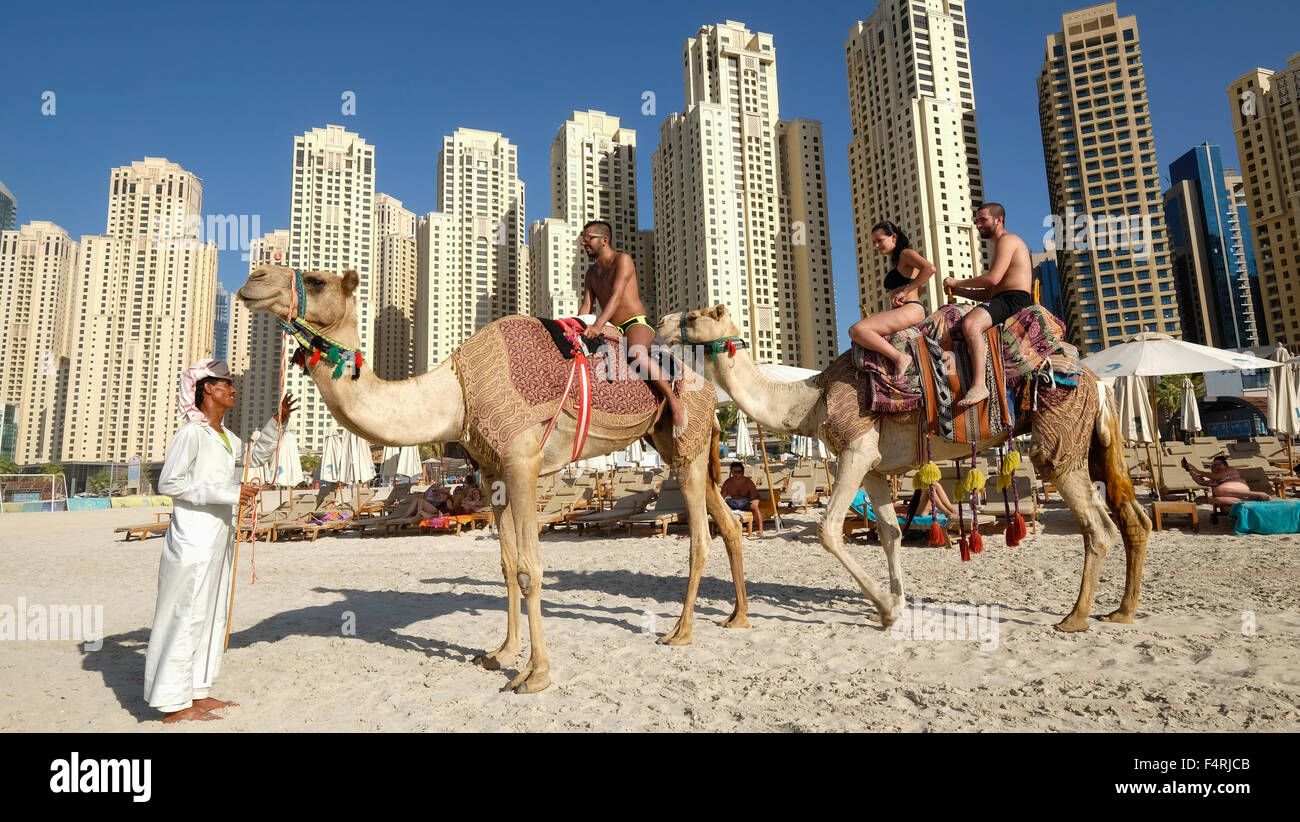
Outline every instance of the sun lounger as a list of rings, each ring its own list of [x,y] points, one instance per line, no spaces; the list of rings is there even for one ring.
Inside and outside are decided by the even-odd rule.
[[[124,533],[124,541],[129,542],[133,534],[141,541],[156,533],[165,533],[170,524],[171,513],[158,513],[156,521],[152,523],[144,523],[136,525],[118,527],[114,529],[114,533]]]
[[[673,487],[669,488],[669,481],[665,481],[664,487],[656,501],[653,509],[648,509],[641,513],[623,518],[619,524],[627,524],[629,537],[638,528],[648,529],[652,531],[659,531],[661,536],[666,536],[669,525],[685,520],[687,515],[686,502],[680,488],[673,481]]]
[[[606,528],[610,533],[624,518],[643,513],[648,505],[656,496],[654,491],[647,490],[637,493],[628,495],[615,500],[613,507],[608,510],[583,513],[569,518],[567,523],[581,531],[587,527]]]

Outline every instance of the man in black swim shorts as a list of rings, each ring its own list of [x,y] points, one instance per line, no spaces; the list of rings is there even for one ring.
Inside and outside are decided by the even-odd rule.
[[[991,241],[993,256],[989,271],[981,276],[961,281],[947,276],[942,284],[956,295],[983,302],[968,312],[962,322],[962,335],[965,340],[974,377],[972,386],[957,406],[962,409],[988,399],[988,392],[983,377],[986,367],[987,347],[985,332],[1032,304],[1032,271],[1027,247],[1021,238],[1005,230],[1005,210],[999,203],[986,203],[977,208],[974,223],[981,237]]]

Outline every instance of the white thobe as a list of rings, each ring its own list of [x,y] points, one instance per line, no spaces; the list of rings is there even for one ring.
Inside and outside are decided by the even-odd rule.
[[[156,610],[146,657],[144,694],[149,705],[168,713],[189,708],[194,700],[205,698],[221,666],[233,569],[234,507],[238,504],[244,448],[238,437],[223,426],[230,449],[207,421],[183,424],[169,445],[158,485],[159,492],[171,496],[173,511],[160,562]],[[250,454],[253,465],[265,463],[275,452],[278,424],[273,417],[264,427]]]

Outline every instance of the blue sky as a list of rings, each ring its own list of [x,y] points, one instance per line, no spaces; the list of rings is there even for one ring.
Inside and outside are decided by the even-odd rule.
[[[344,125],[376,146],[377,186],[419,214],[435,208],[437,151],[443,136],[461,126],[500,131],[519,147],[529,222],[549,215],[548,146],[573,109],[601,108],[638,132],[641,227],[653,226],[650,160],[664,116],[683,107],[681,47],[702,25],[733,19],[775,36],[781,117],[818,119],[824,123],[832,247],[841,340],[858,310],[847,173],[848,109],[843,48],[851,24],[870,15],[876,4],[736,1],[646,4],[458,4],[452,8],[382,2],[290,4],[19,4],[5,12],[5,78],[0,90],[0,178],[18,198],[18,221],[52,220],[77,237],[105,229],[109,170],[147,156],[164,156],[203,178],[205,214],[260,214],[263,232],[287,227],[292,137],[327,123]],[[1296,49],[1300,10],[1289,0],[1256,0],[1248,5],[1190,0],[1123,0],[1118,11],[1138,16],[1161,178],[1170,162],[1201,141],[1221,144],[1225,165],[1237,164],[1225,90],[1231,81],[1255,66],[1279,70]],[[1007,205],[1010,228],[1039,250],[1048,207],[1035,89],[1046,34],[1059,29],[1060,15],[1086,3],[967,1],[976,105],[987,195]],[[242,283],[248,267],[233,250],[221,254],[220,279],[230,289]],[[341,115],[341,94],[356,92],[356,116]],[[42,93],[55,91],[56,115],[42,116]],[[643,92],[655,93],[656,115],[641,115]]]

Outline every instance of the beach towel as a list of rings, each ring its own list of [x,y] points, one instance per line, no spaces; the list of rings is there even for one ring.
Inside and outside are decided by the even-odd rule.
[[[872,507],[868,505],[868,498],[864,490],[859,489],[850,507],[852,511],[867,518],[871,522],[876,522],[876,516]],[[918,515],[913,518],[912,525],[928,528],[937,515],[939,525],[947,525],[947,516],[940,512],[934,515]],[[903,513],[898,514],[898,522],[901,528],[906,522],[905,507],[896,505],[895,510],[903,509]]]
[[[1233,504],[1228,512],[1233,521],[1235,534],[1291,534],[1300,533],[1300,500],[1274,500],[1270,501],[1247,501]]]

